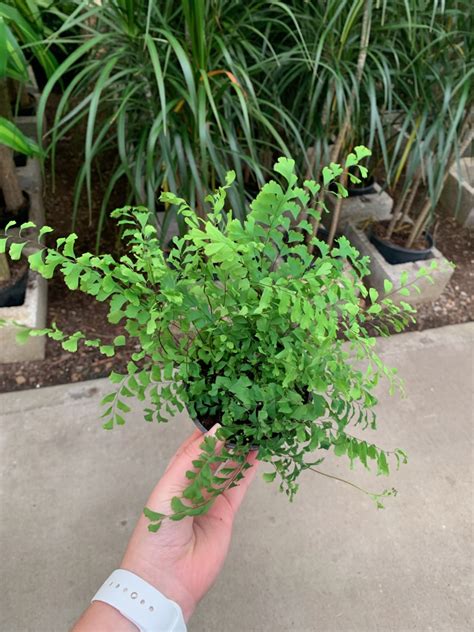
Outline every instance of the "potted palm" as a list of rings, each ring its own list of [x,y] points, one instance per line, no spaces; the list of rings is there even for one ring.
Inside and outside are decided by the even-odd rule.
[[[74,249],[76,234],[58,239],[54,248],[43,247],[29,256],[30,267],[49,279],[58,268],[70,289],[83,291],[109,304],[109,321],[124,324],[124,333],[105,345],[100,339],[87,339],[83,332],[63,332],[56,326],[39,330],[20,328],[19,339],[45,335],[61,342],[63,348],[74,353],[79,344],[96,347],[108,357],[131,336],[137,343],[125,374],[110,374],[115,389],[104,398],[104,429],[124,425],[130,397],[145,402],[145,421],[160,422],[186,407],[192,420],[204,430],[220,424],[217,434],[203,439],[201,454],[187,474],[189,483],[181,496],[173,498],[169,517],[145,509],[153,532],[168,518],[176,520],[205,512],[221,492],[237,484],[246,473],[248,452],[258,449],[258,458],[274,468],[264,476],[270,481],[279,476],[281,489],[291,497],[296,493],[299,473],[314,468],[331,452],[367,466],[372,462],[380,474],[388,474],[390,462],[406,461],[402,450],[387,451],[352,433],[350,426],[376,427],[374,388],[382,375],[397,383],[394,373],[377,357],[369,328],[390,322],[400,329],[413,315],[410,306],[396,306],[390,298],[366,289],[361,279],[368,273],[367,260],[342,236],[332,249],[314,236],[309,243],[318,247],[315,255],[305,246],[303,234],[313,230],[306,218],[293,231],[289,222],[304,210],[311,214],[311,200],[320,193],[320,184],[311,179],[299,184],[293,159],[280,158],[274,167],[278,179],[266,183],[251,204],[251,210],[244,222],[233,217],[226,197],[235,175],[229,171],[224,185],[206,199],[212,210],[204,220],[186,201],[167,191],[160,196],[163,202],[176,205],[188,231],[174,240],[172,249],[165,255],[161,248],[153,214],[143,207],[126,207],[112,212],[121,227],[127,253],[116,260],[112,255],[77,254]],[[341,166],[333,165],[325,170],[326,187],[341,174]],[[370,495],[379,504],[393,489]],[[8,234],[0,242],[2,251],[9,249]],[[360,307],[359,292],[368,300],[365,308]],[[352,265],[350,276],[343,270],[348,260]],[[50,229],[40,229],[39,242]],[[346,163],[358,164],[355,153]],[[20,256],[16,245],[11,255]]]
[[[27,222],[29,214],[30,200],[27,192],[22,189],[16,164],[15,154],[25,156],[32,155],[38,152],[38,146],[25,136],[13,122],[12,107],[11,108],[12,95],[10,87],[13,80],[20,92],[28,79],[28,67],[21,48],[14,36],[0,14],[0,22],[5,40],[7,55],[0,76],[0,227],[5,227],[9,221],[13,220],[19,223]],[[16,265],[12,274],[4,255],[0,255],[0,307],[20,304],[23,300],[26,287],[26,266]]]
[[[414,147],[411,158],[407,163],[404,186],[390,219],[371,225],[370,240],[389,263],[394,265],[433,258],[434,238],[428,227],[433,224],[434,212],[437,206],[452,164],[472,142],[472,130],[469,123],[469,115],[465,111],[465,102],[463,98],[458,107],[457,116],[452,123],[453,127],[446,131],[443,119],[434,121],[430,129],[426,130],[421,140],[414,137]],[[464,116],[464,124],[460,124],[460,118]],[[419,195],[423,188],[425,193]],[[445,113],[441,112],[440,119]]]
[[[44,214],[41,191],[41,176],[38,161],[31,157],[39,155],[39,146],[22,130],[20,121],[12,116],[10,83],[12,79],[22,88],[29,80],[28,66],[22,47],[9,26],[13,24],[27,36],[34,37],[34,31],[17,18],[15,8],[1,4],[0,9],[0,23],[7,53],[0,77],[0,227],[4,229],[12,222],[20,223],[33,229],[34,224],[42,225]],[[26,257],[15,258],[13,265],[9,264],[4,254],[0,254],[0,320],[15,320],[31,327],[43,327],[46,320],[46,282],[34,272],[28,273]],[[38,359],[44,357],[44,341],[37,339],[32,340],[20,350],[15,343],[15,332],[13,327],[5,327],[0,332],[0,363]],[[11,235],[12,248],[18,248],[18,233]],[[41,45],[38,41],[34,53],[40,55]]]

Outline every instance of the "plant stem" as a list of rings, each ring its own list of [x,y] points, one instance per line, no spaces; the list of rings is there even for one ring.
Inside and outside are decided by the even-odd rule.
[[[312,467],[308,467],[308,469],[323,476],[340,482],[350,486],[367,495],[373,498],[375,498],[383,496],[383,493],[373,493],[345,479],[323,472],[322,471]]]
[[[371,28],[371,16],[372,0],[366,0],[363,17],[359,54],[357,62],[356,78],[357,84],[360,84],[362,77],[366,61]],[[350,99],[347,107],[345,119],[342,128],[339,133],[331,157],[331,162],[337,162],[344,143],[351,126],[351,119],[353,107],[353,103],[356,95],[356,86],[354,85],[352,89]],[[342,198],[338,198],[335,207],[333,211],[331,225],[328,238],[328,244],[331,249],[333,242],[340,216],[342,204]],[[345,172],[341,178],[341,184],[346,185],[347,181],[347,173]]]
[[[448,161],[445,172],[443,176],[441,184],[438,188],[438,194],[437,199],[430,200],[429,196],[426,200],[418,217],[414,224],[406,243],[406,248],[411,248],[415,240],[419,238],[419,237],[425,229],[431,208],[435,208],[450,172],[451,161]],[[469,113],[466,117],[466,122],[461,132],[460,138],[464,137],[463,131],[467,132],[464,140],[459,147],[459,155],[462,155],[467,148],[471,144],[473,137],[473,131],[469,129]]]
[[[416,174],[414,181],[413,181],[411,190],[408,188],[402,196],[395,209],[386,234],[386,238],[390,239],[396,226],[402,225],[409,213],[421,181],[422,172],[420,168]],[[403,207],[404,211],[402,215],[401,211]],[[408,200],[404,203],[408,195]]]
[[[2,190],[6,208],[6,210],[14,213],[22,207],[24,200],[17,176],[12,150],[4,145],[0,144],[0,189]],[[6,79],[0,79],[0,115],[7,119],[11,120],[11,111],[9,97],[8,85]]]

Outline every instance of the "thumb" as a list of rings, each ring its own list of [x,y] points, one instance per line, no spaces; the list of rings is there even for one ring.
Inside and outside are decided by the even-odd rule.
[[[185,473],[190,470],[194,470],[193,462],[198,458],[202,451],[201,446],[206,436],[215,436],[217,430],[222,426],[215,424],[209,431],[203,434],[201,431],[197,430],[182,444],[168,465],[158,486],[164,494],[166,489],[174,495],[179,495],[190,482]],[[217,441],[216,446],[216,453],[223,447],[223,441]]]

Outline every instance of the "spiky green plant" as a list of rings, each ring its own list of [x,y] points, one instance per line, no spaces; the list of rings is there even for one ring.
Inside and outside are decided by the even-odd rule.
[[[85,188],[91,203],[92,165],[106,159],[112,161],[112,168],[102,202],[99,235],[112,189],[120,179],[126,179],[130,201],[147,204],[152,211],[157,207],[157,192],[161,189],[180,189],[203,216],[206,208],[205,197],[230,167],[237,173],[237,185],[230,195],[236,214],[245,214],[245,181],[262,184],[265,179],[265,163],[270,167],[273,151],[288,153],[283,133],[288,130],[298,139],[298,132],[291,117],[274,102],[260,84],[261,75],[271,72],[276,63],[269,34],[272,24],[263,8],[267,3],[257,0],[247,3],[200,0],[193,1],[105,0],[99,5],[88,0],[75,0],[76,10],[65,16],[63,25],[49,41],[66,44],[75,41],[77,48],[54,74],[45,89],[40,104],[39,123],[53,88],[67,72],[73,70],[75,75],[60,99],[48,138],[53,159],[58,141],[80,122],[84,122],[84,160],[78,176],[75,194],[75,209]],[[64,34],[78,29],[82,34],[72,38]]]

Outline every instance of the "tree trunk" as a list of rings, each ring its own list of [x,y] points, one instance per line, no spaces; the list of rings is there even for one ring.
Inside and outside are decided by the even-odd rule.
[[[411,248],[415,240],[419,237],[426,228],[426,226],[429,216],[430,209],[435,207],[438,202],[440,196],[450,172],[451,162],[449,160],[439,189],[438,199],[432,201],[428,196],[422,209],[415,222],[408,238],[406,245],[407,248]],[[466,121],[462,128],[459,136],[460,138],[465,137],[459,148],[459,154],[461,157],[472,141],[473,137],[473,132],[469,128],[469,113],[466,117]]]
[[[20,209],[25,201],[19,184],[13,157],[13,151],[4,145],[0,145],[0,188],[2,191],[6,209],[9,212],[14,213]]]
[[[22,192],[19,183],[13,157],[13,151],[9,148],[0,144],[0,188],[2,191],[6,208],[10,212],[16,212],[22,207],[24,200]],[[7,119],[11,119],[11,111],[9,99],[8,85],[6,79],[0,80],[0,115]]]
[[[5,281],[9,281],[11,277],[11,276],[6,255],[4,253],[0,254],[0,282]]]
[[[356,75],[357,83],[360,84],[365,66],[370,35],[371,27],[371,16],[372,0],[366,0],[363,17],[361,36]],[[351,92],[351,97],[347,109],[343,126],[336,140],[331,157],[331,162],[338,162],[340,154],[351,126],[351,119],[356,88],[354,86]],[[333,242],[341,212],[342,202],[342,198],[337,198],[335,206],[333,211],[331,225],[328,238],[328,245],[332,247]],[[344,173],[341,179],[341,184],[346,185],[347,181],[347,173]]]
[[[421,181],[422,172],[420,167],[413,182],[411,190],[407,190],[400,200],[395,209],[386,234],[386,239],[390,239],[396,226],[398,227],[402,225],[409,213]],[[403,207],[404,209],[403,215],[401,212]]]

